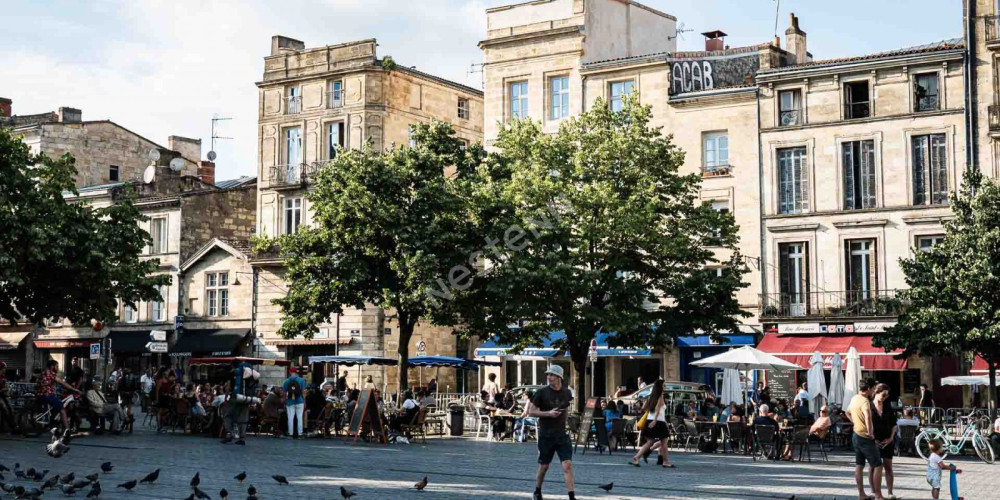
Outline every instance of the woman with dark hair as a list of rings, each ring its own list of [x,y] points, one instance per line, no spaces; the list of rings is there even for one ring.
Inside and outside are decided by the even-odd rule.
[[[659,444],[658,453],[662,460],[662,467],[667,468],[675,468],[674,464],[670,463],[667,441],[669,432],[666,415],[666,404],[663,398],[663,380],[657,380],[649,396],[643,405],[640,413],[648,412],[645,429],[642,430],[642,437],[646,439],[631,461],[631,465],[639,467],[639,458],[645,455],[655,444]]]
[[[883,465],[883,476],[889,493],[884,498],[888,500],[893,500],[897,498],[893,492],[894,482],[893,459],[895,448],[895,439],[897,427],[897,418],[895,412],[888,402],[890,391],[889,385],[879,382],[875,387],[875,391],[872,400],[872,414],[873,436],[878,447]]]

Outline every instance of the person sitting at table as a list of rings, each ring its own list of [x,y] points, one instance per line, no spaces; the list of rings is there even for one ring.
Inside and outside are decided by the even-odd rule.
[[[753,420],[751,425],[755,427],[766,425],[774,426],[776,432],[779,427],[778,423],[773,417],[770,408],[767,404],[763,403],[759,405],[758,415]]]
[[[274,436],[281,436],[280,426],[283,419],[282,413],[285,409],[283,398],[282,390],[279,386],[274,386],[265,397],[262,404],[262,410],[266,419],[274,421],[275,425]]]
[[[605,421],[605,425],[608,435],[611,435],[612,428],[614,419],[619,419],[623,416],[619,413],[617,404],[613,401],[602,401],[603,410],[603,414]]]
[[[411,423],[414,417],[420,408],[419,403],[415,400],[411,391],[406,391],[403,396],[404,400],[402,407],[402,411],[390,418],[389,427],[397,433],[401,432],[401,425]]]
[[[815,421],[810,428],[809,433],[810,438],[814,437],[819,440],[823,440],[832,426],[832,422],[829,416],[829,410],[828,406],[824,405],[820,408],[819,416]]]
[[[697,402],[693,400],[689,401],[685,414],[686,414],[687,418],[694,420],[702,416],[701,415],[698,406]]]
[[[903,412],[901,417],[897,421],[897,427],[906,426],[920,426],[920,421],[916,418],[914,410],[911,408],[906,408]]]
[[[725,407],[722,411],[719,417],[719,421],[725,422],[729,421],[731,416],[735,413],[736,409],[736,403],[731,403]]]
[[[719,411],[714,402],[714,400],[710,401],[706,401],[704,405],[703,414],[702,416],[704,420],[711,421],[715,421],[719,414]]]
[[[509,383],[504,385],[502,392],[503,396],[501,397],[499,393],[498,394],[496,402],[498,407],[506,411],[513,411],[516,405],[516,399],[512,391],[512,387]]]

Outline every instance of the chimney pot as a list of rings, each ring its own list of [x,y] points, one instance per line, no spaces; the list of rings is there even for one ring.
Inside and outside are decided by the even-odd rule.
[[[64,123],[80,123],[82,120],[82,111],[79,109],[67,107],[59,107],[58,110],[58,118],[59,122]]]
[[[0,117],[8,117],[12,116],[12,99],[0,97]]]
[[[214,162],[208,161],[201,161],[198,168],[198,176],[202,181],[206,183],[214,186],[215,182],[215,166]]]
[[[792,13],[789,14],[790,24],[789,28],[785,30],[786,40],[786,50],[793,55],[795,64],[802,64],[808,62],[808,58],[806,39],[806,33],[800,29],[797,17]]]

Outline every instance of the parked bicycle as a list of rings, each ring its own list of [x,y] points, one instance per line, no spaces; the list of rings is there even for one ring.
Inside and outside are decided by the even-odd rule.
[[[951,427],[937,428],[924,428],[915,440],[916,451],[922,459],[927,460],[931,453],[929,447],[931,440],[938,439],[942,444],[942,459],[951,454],[959,454],[967,443],[971,443],[978,456],[988,464],[992,464],[995,459],[994,451],[984,435],[981,425],[981,415],[974,413],[966,417],[960,417],[960,426],[965,428],[960,436],[953,435]]]

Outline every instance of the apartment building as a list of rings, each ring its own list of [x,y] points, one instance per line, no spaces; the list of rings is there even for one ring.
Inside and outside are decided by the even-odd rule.
[[[901,305],[896,292],[906,286],[898,261],[935,244],[944,234],[942,222],[950,216],[949,195],[959,185],[966,163],[965,95],[963,69],[964,41],[953,39],[920,46],[847,58],[814,61],[758,71],[762,173],[762,267],[761,321],[767,330],[759,347],[807,367],[809,354],[819,350],[828,359],[853,347],[860,351],[863,369],[891,387],[894,394],[910,405],[921,382],[932,385],[940,376],[931,359],[918,356],[900,359],[871,345],[872,337],[895,323]],[[794,393],[795,374],[778,375],[770,385],[782,397]]]
[[[483,119],[483,100],[481,91],[401,65],[388,57],[378,58],[376,40],[370,39],[306,49],[304,42],[281,36],[274,36],[270,54],[264,58],[264,78],[258,83],[259,167],[257,234],[271,236],[293,233],[301,226],[310,224],[311,208],[306,195],[318,169],[345,149],[405,147],[410,144],[410,126],[436,120],[452,123],[457,137],[470,144],[482,141]],[[258,274],[257,329],[262,355],[291,359],[303,365],[310,355],[342,353],[394,356],[398,330],[386,318],[386,313],[375,308],[349,310],[319,326],[319,333],[312,339],[282,339],[276,334],[281,324],[281,310],[270,302],[288,292],[281,260],[271,255],[256,255],[252,263]],[[449,329],[444,332],[420,327],[416,335],[426,342],[429,354],[457,355],[461,346]],[[380,386],[389,380],[384,369],[373,369],[360,375],[373,375]],[[330,371],[316,377],[334,375]]]

